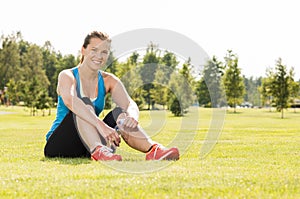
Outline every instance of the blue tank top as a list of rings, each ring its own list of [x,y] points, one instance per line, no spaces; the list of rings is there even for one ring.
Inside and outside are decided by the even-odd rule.
[[[95,110],[95,112],[98,117],[104,108],[105,102],[105,97],[106,91],[103,78],[100,71],[98,73],[98,93],[97,97],[93,102],[92,100]],[[62,97],[60,95],[58,96],[57,111],[56,118],[53,123],[52,126],[49,131],[46,135],[46,140],[50,139],[49,138],[57,127],[58,127],[70,110],[67,108],[63,101]],[[75,67],[71,69],[76,80],[76,91],[79,98],[81,98],[82,97],[80,91],[80,79],[78,71],[78,67]]]

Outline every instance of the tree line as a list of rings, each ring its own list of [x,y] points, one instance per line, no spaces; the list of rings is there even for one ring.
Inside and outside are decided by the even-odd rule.
[[[127,57],[125,61],[119,61],[111,52],[106,70],[116,75],[122,80],[130,95],[142,109],[156,109],[158,106],[170,110],[175,116],[182,116],[188,111],[188,107],[194,104],[207,107],[213,107],[230,106],[234,108],[241,105],[262,106],[273,106],[282,111],[293,104],[292,100],[299,98],[299,82],[294,81],[294,68],[288,70],[279,57],[274,69],[268,68],[266,77],[252,78],[247,78],[241,74],[238,62],[238,56],[229,49],[222,62],[215,56],[208,60],[199,74],[193,72],[194,67],[191,63],[191,59],[179,60],[175,54],[166,50],[159,49],[158,45],[150,42],[144,54],[134,52]],[[50,41],[46,41],[42,47],[23,40],[21,32],[7,36],[1,35],[0,62],[0,95],[2,103],[18,104],[21,102],[31,110],[33,116],[38,109],[43,110],[43,115],[45,110],[55,106],[57,98],[56,88],[58,72],[78,65],[81,56],[65,55],[55,50]],[[109,94],[106,98],[106,108],[111,108],[113,103]]]
[[[236,112],[236,106],[251,106],[263,107],[261,106],[275,107],[277,111],[281,111],[281,116],[283,119],[283,110],[289,107],[300,107],[300,103],[296,104],[295,102],[298,97],[299,99],[300,91],[300,80],[296,81],[294,80],[295,72],[293,66],[288,71],[288,67],[282,63],[281,57],[276,60],[275,67],[266,69],[266,76],[253,79],[253,77],[247,78],[241,74],[241,70],[238,64],[238,56],[231,51],[233,50],[228,50],[223,62],[218,60],[214,55],[207,63],[204,67],[202,78],[197,82],[196,89],[197,97],[198,95],[199,104],[211,107],[229,106],[234,108],[234,112]]]
[[[14,105],[22,102],[26,106],[30,108],[32,116],[36,114],[37,109],[43,110],[44,115],[44,110],[54,106],[57,97],[56,90],[56,85],[58,73],[62,70],[71,66],[75,66],[79,62],[78,58],[72,55],[63,55],[59,52],[56,52],[49,41],[46,41],[42,47],[24,40],[20,31],[16,33],[6,36],[2,35],[1,38],[0,61],[0,86],[2,102],[6,101],[6,102]]]

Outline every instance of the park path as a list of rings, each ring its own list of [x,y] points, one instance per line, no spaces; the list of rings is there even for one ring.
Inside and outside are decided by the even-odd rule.
[[[11,114],[13,114],[13,112],[0,111],[0,115]]]

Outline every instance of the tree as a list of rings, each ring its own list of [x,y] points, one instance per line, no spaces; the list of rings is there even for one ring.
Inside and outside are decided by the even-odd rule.
[[[245,91],[244,85],[243,78],[241,75],[241,71],[239,67],[238,66],[238,59],[237,55],[233,54],[231,50],[228,50],[228,54],[225,58],[226,66],[226,70],[223,78],[223,82],[228,103],[230,106],[234,107],[234,113],[236,113],[236,106],[242,102]]]
[[[289,83],[291,78],[288,73],[287,71],[287,67],[286,66],[282,64],[282,59],[278,58],[277,62],[276,60],[275,72],[269,73],[272,74],[268,77],[270,80],[269,88],[272,95],[274,99],[274,102],[276,105],[277,110],[281,112],[281,118],[284,118],[284,109],[288,107],[288,101],[290,96]]]
[[[120,63],[118,61],[115,57],[112,51],[109,55],[108,59],[106,63],[105,71],[108,72],[109,72],[118,76],[117,74],[118,70],[120,70],[121,66],[120,68]],[[107,109],[111,109],[112,107],[112,99],[110,94],[108,93],[105,97],[105,107],[103,108]]]
[[[44,91],[40,91],[38,94],[37,102],[36,104],[36,108],[42,110],[42,116],[45,116],[45,109],[49,109],[49,111],[48,115],[51,115],[51,110],[50,110],[52,103],[52,98],[48,96],[48,93],[45,89]]]
[[[300,83],[295,81],[294,80],[294,68],[291,68],[290,73],[290,80],[289,87],[291,99],[292,107],[294,107],[294,112],[296,112],[296,105],[294,105],[294,103],[297,97],[299,97],[300,91]]]
[[[7,85],[7,93],[9,97],[10,102],[12,105],[16,105],[19,102],[22,95],[21,88],[20,90],[21,86],[23,86],[21,81],[15,81],[12,77],[6,85]]]
[[[222,98],[221,79],[224,73],[224,68],[222,62],[218,61],[216,57],[214,55],[213,58],[207,61],[208,62],[204,65],[203,74],[201,78],[197,83],[196,88],[196,92],[198,100],[199,105],[203,105],[209,107],[215,107],[219,106],[222,102],[221,100]]]
[[[261,86],[261,77],[257,78],[254,79],[252,76],[249,78],[248,78],[244,76],[243,79],[244,79],[244,83],[246,92],[244,97],[244,101],[246,102],[250,102],[254,105],[259,106],[261,105],[260,100],[260,93],[258,88]]]
[[[172,113],[176,116],[182,116],[187,112],[187,108],[192,104],[193,100],[193,87],[192,89],[193,82],[193,78],[190,73],[190,68],[191,64],[190,63],[191,59],[188,59],[183,65],[182,69],[178,71],[174,71],[171,76],[169,83],[169,88],[172,93],[170,96],[170,104],[169,106]]]
[[[31,108],[31,112],[34,116],[35,114],[35,109],[38,108],[37,106],[40,95],[42,95],[46,91],[48,96],[48,92],[49,81],[46,75],[45,70],[42,69],[43,61],[43,57],[41,49],[36,45],[34,44],[29,47],[27,52],[23,55],[24,61],[24,88],[23,92],[24,96],[23,96],[26,106],[30,107]]]
[[[57,101],[57,97],[56,88],[58,80],[58,76],[59,74],[62,70],[71,68],[77,66],[79,62],[78,63],[78,58],[71,54],[65,55],[64,56],[63,56],[60,52],[56,53],[56,61],[57,59],[56,65],[56,69],[52,79],[51,80],[51,85],[55,88],[55,92],[54,92],[49,96],[53,98],[55,102]],[[52,95],[53,93],[53,97]]]
[[[19,73],[20,69],[20,57],[18,45],[17,41],[18,37],[14,35],[12,35],[5,37],[2,35],[1,39],[2,47],[0,50],[0,89],[3,89],[9,81],[11,78],[15,81],[17,81],[21,78],[21,74]]]
[[[198,82],[197,80],[196,87],[196,93],[199,105],[201,106],[208,107],[212,107],[211,99],[209,90],[206,82],[204,77],[202,77]]]
[[[48,96],[54,99],[56,99],[57,95],[56,90],[57,84],[56,80],[57,78],[56,76],[58,67],[58,63],[57,56],[52,45],[51,45],[50,41],[46,41],[43,47],[42,46],[43,63],[42,67],[45,71],[47,77],[50,83],[49,87],[48,88]]]
[[[155,103],[162,105],[163,107],[167,104],[168,100],[168,90],[167,86],[169,81],[167,80],[163,70],[163,66],[158,66],[158,68],[155,74],[155,78],[153,84],[153,89],[150,90],[150,94],[151,98],[155,101]]]
[[[267,77],[266,77],[262,79],[262,83],[260,87],[259,88],[259,92],[260,90],[261,96],[262,106],[269,106],[270,113],[271,111],[272,103],[272,99],[271,84],[273,73],[271,72],[269,72]]]
[[[117,68],[117,76],[120,78],[126,89],[131,98],[136,102],[140,109],[144,106],[144,101],[143,96],[144,92],[142,88],[143,88],[143,82],[137,67],[138,63],[137,62],[139,56],[135,51],[127,60],[125,63],[120,63]]]
[[[174,115],[175,116],[183,116],[182,108],[181,107],[180,103],[178,99],[175,95],[171,95],[173,96],[170,99],[170,110]]]
[[[178,62],[176,57],[173,53],[166,51],[162,58],[161,57],[160,62],[158,65],[155,73],[153,89],[150,90],[151,98],[158,104],[163,105],[163,107],[168,103],[169,97],[169,90],[167,87],[170,80],[170,77],[173,71],[175,71],[177,66],[179,62]]]
[[[194,94],[193,92],[195,88],[193,87],[195,84],[195,82],[193,77],[191,74],[191,60],[189,57],[188,59],[183,65],[182,69],[180,70],[179,71],[180,75],[182,75],[183,79],[183,84],[181,85],[184,99],[182,97],[181,101],[183,108],[183,109],[187,109],[193,103],[194,99]]]
[[[177,59],[175,54],[171,52],[168,51],[167,50],[161,58],[159,63],[160,63],[159,67],[163,72],[165,78],[165,82],[169,81],[172,73],[176,68],[178,66],[179,62]]]
[[[157,67],[160,59],[158,53],[160,52],[157,45],[156,45],[151,42],[146,51],[145,57],[144,55],[143,60],[141,67],[140,65],[140,75],[143,81],[143,88],[145,91],[145,95],[144,97],[148,106],[148,110],[150,110],[150,105],[152,105],[152,108],[155,103],[155,101],[151,99],[151,94],[150,90],[154,88],[154,87],[153,83]]]
[[[293,68],[291,68],[290,72],[287,71],[287,67],[286,66],[282,64],[282,60],[283,59],[279,58],[276,61],[275,70],[271,69],[273,68],[268,69],[267,77],[265,81],[264,83],[263,81],[264,90],[266,90],[272,98],[272,102],[275,104],[277,111],[281,112],[281,118],[284,118],[284,109],[288,108],[289,102],[290,97],[293,95],[293,91],[291,91],[295,88],[293,84],[294,80],[293,73],[294,75]]]
[[[108,59],[106,63],[105,71],[109,72],[113,74],[116,74],[119,68],[118,69],[119,64],[118,60],[115,57],[113,53],[114,52],[110,52]]]

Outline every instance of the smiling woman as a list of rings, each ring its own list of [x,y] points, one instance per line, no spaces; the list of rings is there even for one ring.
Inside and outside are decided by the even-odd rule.
[[[105,62],[107,60],[109,53],[110,45],[111,41],[108,35],[104,33],[95,31],[87,35],[84,41],[81,51],[82,54],[80,62],[82,65],[86,52],[84,51],[89,50],[90,54],[90,56],[95,58],[98,55],[103,58],[106,58]],[[101,41],[97,46],[97,39],[100,39]],[[97,59],[94,60],[97,61]],[[100,61],[103,62],[103,61],[104,60]],[[97,63],[100,64],[102,63]]]
[[[58,95],[57,116],[51,128],[46,137],[47,141],[44,151],[46,157],[78,157],[85,156],[90,157],[95,160],[122,160],[122,157],[113,153],[121,141],[119,134],[129,146],[141,152],[147,153],[146,160],[179,160],[179,151],[175,147],[167,149],[152,141],[142,128],[138,125],[139,113],[137,105],[130,97],[120,79],[112,74],[102,71],[105,65],[109,55],[111,42],[108,36],[101,32],[94,31],[86,36],[84,43],[81,49],[82,56],[79,66],[64,70],[58,75],[58,82],[57,91]],[[106,115],[103,121],[98,118],[104,107],[104,100],[107,93],[111,94],[113,100],[118,106]]]

